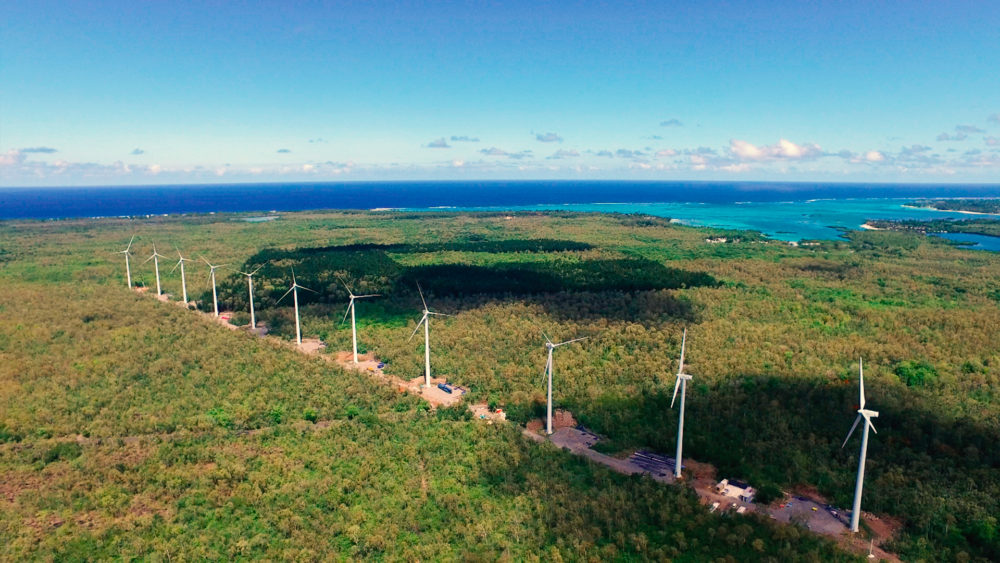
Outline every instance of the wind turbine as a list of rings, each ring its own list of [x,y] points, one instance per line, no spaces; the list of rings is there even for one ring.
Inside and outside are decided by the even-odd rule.
[[[184,261],[191,261],[191,259],[184,258],[180,252],[178,248],[177,250],[179,260],[171,270],[171,274],[177,267],[180,267],[181,278],[182,282],[182,291],[183,301],[187,309],[188,306],[188,300],[186,288],[186,280],[184,266]]]
[[[682,478],[682,456],[683,434],[686,390],[686,381],[692,379],[692,376],[684,373],[684,358],[686,342],[686,327],[682,336],[682,343],[678,371],[676,377],[671,407],[672,408],[676,399],[679,387],[681,394],[679,414],[677,445],[675,463],[675,478]]]
[[[158,258],[161,257],[167,258],[165,256],[158,253],[154,242],[153,247],[153,254],[142,263],[144,264],[152,260],[154,261],[154,266],[156,275],[157,291],[157,295],[159,296],[162,294],[160,280],[158,264]]]
[[[429,311],[419,283],[417,283],[418,290],[423,304],[423,308],[422,315],[409,339],[413,338],[422,323],[424,325],[425,345],[425,386],[429,388],[431,384],[430,351],[429,340],[429,316],[433,315],[440,316],[450,316],[450,315]]]
[[[249,306],[250,316],[250,324],[251,330],[256,329],[255,314],[253,295],[253,276],[264,266],[262,265],[249,273],[240,271],[239,273],[246,276],[248,281]]]
[[[353,349],[353,364],[358,365],[357,345],[356,319],[355,310],[355,300],[379,296],[379,294],[354,295],[352,291],[342,279],[341,282],[348,291],[350,298],[350,302],[346,311],[342,323],[346,321],[347,315],[350,312],[352,323]]]
[[[296,329],[296,340],[298,345],[301,345],[301,336],[300,321],[297,291],[299,289],[304,289],[316,293],[315,291],[300,285],[297,282],[294,273],[294,269],[292,269],[293,284],[287,292],[279,299],[277,303],[284,299],[289,293],[293,294],[294,305],[295,309]]]
[[[124,254],[126,267],[127,281],[127,285],[131,290],[132,284],[130,270],[129,257],[130,253],[130,249],[136,235],[133,235],[130,240],[128,244],[126,249],[116,252],[119,253]]]
[[[859,523],[862,492],[867,452],[868,436],[868,429],[877,432],[870,418],[878,417],[880,413],[865,408],[866,403],[863,379],[863,358],[859,362],[859,384],[860,396],[858,414],[841,448],[845,447],[847,442],[860,421],[864,418],[865,424],[862,433],[861,449],[852,511],[850,528],[852,532],[857,532]]]
[[[547,408],[546,433],[550,435],[553,433],[552,426],[552,405],[553,353],[554,349],[561,346],[575,342],[584,340],[588,337],[583,337],[570,340],[555,344],[550,340],[548,336],[542,333],[546,340],[546,346],[548,354],[545,371],[547,372]]]
[[[212,282],[213,294],[214,316],[218,317],[219,313],[216,284],[216,280],[215,271],[219,268],[224,267],[224,265],[211,265],[202,255],[201,260],[205,262],[210,268],[209,276]]]

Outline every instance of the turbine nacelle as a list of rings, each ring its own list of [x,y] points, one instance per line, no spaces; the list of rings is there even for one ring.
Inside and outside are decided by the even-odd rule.
[[[121,251],[116,251],[116,253],[129,254],[133,242],[135,238],[135,235],[133,235],[130,240],[127,246],[127,248]]]
[[[677,394],[683,380],[684,381],[690,380],[694,377],[684,372],[684,362],[686,346],[686,329],[684,329],[682,336],[682,343],[679,362],[678,370],[675,381],[675,385],[670,407],[672,409],[676,400]]]

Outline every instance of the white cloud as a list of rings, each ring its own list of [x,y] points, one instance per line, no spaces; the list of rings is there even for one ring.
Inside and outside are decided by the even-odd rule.
[[[817,144],[808,144],[800,145],[782,138],[776,145],[758,146],[740,139],[731,139],[729,151],[734,156],[742,160],[802,159],[822,156],[822,149]]]
[[[733,172],[735,173],[748,171],[752,169],[751,165],[748,163],[736,163],[728,165],[723,166],[719,169],[729,172]]]
[[[440,149],[447,148],[451,148],[444,137],[430,141],[426,146],[428,148],[435,148]]]
[[[968,134],[960,132],[953,135],[946,133],[942,133],[937,136],[936,141],[962,141],[968,138]]]
[[[670,149],[663,149],[656,152],[655,156],[660,158],[674,156],[677,154],[677,151]]]
[[[1000,146],[1000,138],[992,136],[988,136],[984,138],[984,140],[987,146]]]
[[[25,154],[21,151],[17,149],[10,149],[6,154],[0,155],[0,166],[6,167],[18,165],[24,162],[25,158]]]
[[[766,157],[765,151],[750,143],[742,140],[734,139],[730,141],[730,151],[739,158],[750,159],[760,159]]]
[[[864,153],[864,160],[868,162],[881,162],[885,160],[885,155],[881,152],[872,150]]]
[[[552,132],[541,134],[543,133],[535,134],[536,140],[547,143],[552,142],[563,142],[563,138],[556,133]]]
[[[664,127],[680,127],[684,124],[679,120],[675,118],[661,121],[660,125]]]
[[[984,130],[972,125],[957,125],[955,128],[956,132],[969,134],[984,133]]]
[[[567,150],[561,150],[563,149],[557,151],[552,155],[546,158],[551,159],[560,159],[580,157],[580,153],[576,150],[571,149]]]

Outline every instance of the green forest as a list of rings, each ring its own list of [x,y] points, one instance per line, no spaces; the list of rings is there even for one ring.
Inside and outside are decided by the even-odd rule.
[[[418,398],[280,343],[294,339],[294,312],[285,294],[292,279],[316,292],[300,292],[303,336],[325,340],[327,355],[350,349],[350,325],[342,323],[348,292],[381,294],[357,304],[359,347],[386,362],[386,373],[408,379],[421,375],[423,340],[408,340],[422,309],[417,281],[433,310],[454,315],[435,319],[431,327],[433,371],[470,390],[466,400],[503,404],[513,422],[523,423],[544,409],[544,339],[589,338],[556,358],[555,401],[604,438],[599,448],[615,455],[641,448],[673,453],[677,413],[669,407],[682,329],[688,329],[685,455],[754,485],[766,500],[784,490],[813,489],[838,507],[850,506],[857,461],[857,441],[840,448],[857,409],[858,358],[864,357],[868,406],[881,412],[869,444],[864,510],[901,521],[902,529],[886,548],[909,561],[1000,561],[1000,376],[1000,257],[907,231],[849,231],[843,239],[796,247],[756,235],[683,227],[659,218],[617,214],[306,212],[255,223],[233,215],[0,223],[0,505],[0,559],[208,558],[552,560],[856,560],[828,539],[765,518],[710,514],[691,489],[620,474],[522,436],[516,424],[485,425],[460,407],[432,410]],[[268,339],[224,328],[201,314],[127,290],[121,253],[134,233],[133,274],[136,283],[155,289],[152,264],[142,264],[154,244],[219,263],[219,297],[237,325],[249,322],[246,279],[238,272],[254,270],[257,317],[271,329]],[[188,291],[203,312],[213,308],[206,265],[187,263]],[[180,273],[161,263],[163,287],[179,301]],[[709,244],[706,239],[722,235],[732,242]]]
[[[868,220],[868,225],[877,229],[899,231],[906,231],[920,233],[966,233],[1000,237],[1000,221],[993,219],[934,219],[930,220]]]
[[[1000,200],[996,199],[983,199],[966,198],[962,199],[924,200],[918,200],[907,204],[916,207],[923,207],[949,211],[963,211],[979,213],[995,214],[1000,213]]]

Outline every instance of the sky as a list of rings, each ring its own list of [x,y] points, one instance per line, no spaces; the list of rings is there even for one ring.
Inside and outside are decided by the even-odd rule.
[[[62,2],[6,0],[0,8],[0,187],[316,181],[523,179],[578,179],[1000,183],[1000,1],[856,2],[628,2],[427,2]]]

